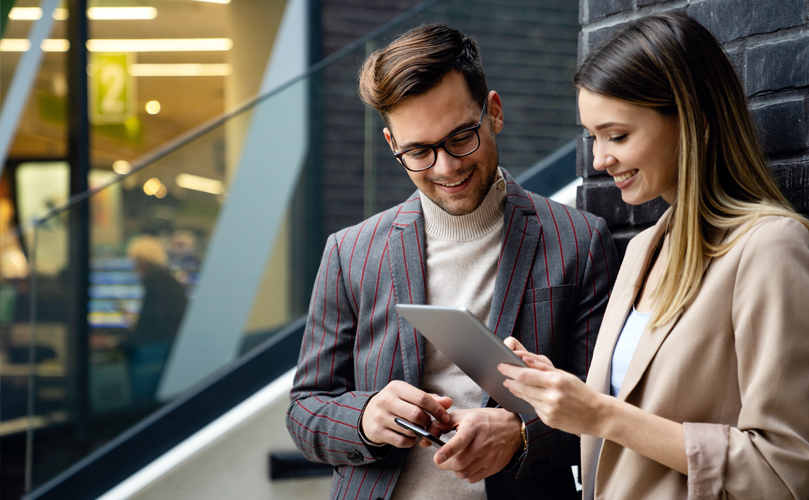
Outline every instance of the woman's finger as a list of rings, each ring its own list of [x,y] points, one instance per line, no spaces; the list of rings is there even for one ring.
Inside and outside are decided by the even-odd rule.
[[[548,372],[542,371],[538,369],[519,367],[502,363],[498,365],[498,370],[505,376],[520,382],[542,388],[547,388]]]
[[[508,347],[513,351],[526,351],[526,349],[515,337],[509,337],[504,340],[504,344]]]

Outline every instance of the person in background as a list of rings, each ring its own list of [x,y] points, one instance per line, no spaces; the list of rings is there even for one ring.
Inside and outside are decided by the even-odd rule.
[[[373,499],[425,499],[544,498],[558,500],[578,498],[570,466],[578,463],[579,437],[551,429],[533,415],[517,415],[502,408],[421,335],[393,308],[399,303],[464,306],[501,338],[517,335],[530,351],[545,354],[584,380],[597,330],[618,265],[615,250],[604,220],[523,190],[500,165],[495,137],[504,127],[504,110],[499,94],[488,89],[476,42],[458,31],[442,25],[425,25],[408,32],[368,57],[359,76],[362,100],[379,111],[385,123],[383,132],[394,156],[418,189],[407,201],[329,237],[312,296],[287,415],[289,434],[307,458],[335,466],[331,497]],[[415,436],[393,422],[397,416],[438,433],[456,431],[439,450],[417,446]]]
[[[124,338],[120,345],[127,354],[129,365],[131,387],[134,400],[152,400],[164,365],[180,324],[186,305],[185,289],[167,270],[168,258],[162,243],[158,238],[148,235],[143,235],[133,239],[127,249],[127,255],[133,262],[136,270],[141,278],[144,289],[143,303],[135,326]]]
[[[662,196],[671,206],[656,225],[631,240],[605,314],[586,385],[548,358],[526,351],[515,338],[506,341],[530,367],[500,366],[510,391],[530,403],[548,426],[581,435],[584,499],[809,499],[809,306],[809,222],[794,211],[780,192],[765,163],[741,85],[728,58],[710,32],[682,12],[648,16],[628,24],[585,60],[575,77],[582,123],[594,138],[593,167],[611,174],[625,202],[636,205]]]

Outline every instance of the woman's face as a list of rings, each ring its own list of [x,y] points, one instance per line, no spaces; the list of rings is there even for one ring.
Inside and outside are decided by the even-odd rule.
[[[580,89],[578,101],[582,124],[594,138],[593,153],[594,158],[593,165],[596,170],[606,170],[621,191],[623,201],[633,205],[641,204],[661,196],[669,203],[673,203],[677,193],[679,129],[678,118],[664,115],[651,108],[637,106],[582,89]]]

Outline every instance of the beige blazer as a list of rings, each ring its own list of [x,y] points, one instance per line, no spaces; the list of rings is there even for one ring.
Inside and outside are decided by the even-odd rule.
[[[581,437],[584,497],[608,500],[637,499],[809,499],[809,233],[798,221],[783,217],[766,217],[758,221],[727,254],[708,262],[699,294],[669,323],[643,332],[617,398],[655,414],[683,424],[688,466],[688,477],[615,443],[586,436]],[[652,227],[631,240],[600,329],[587,384],[601,393],[609,394],[611,356],[624,322],[648,270],[653,251],[664,232],[671,209]],[[717,232],[711,239],[732,238],[738,228],[727,234]]]

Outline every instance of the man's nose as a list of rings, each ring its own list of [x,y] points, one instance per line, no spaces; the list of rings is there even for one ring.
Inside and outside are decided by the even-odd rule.
[[[439,148],[436,152],[436,162],[432,169],[436,175],[451,176],[461,166],[462,162],[461,158],[455,157],[451,155],[443,148]]]

